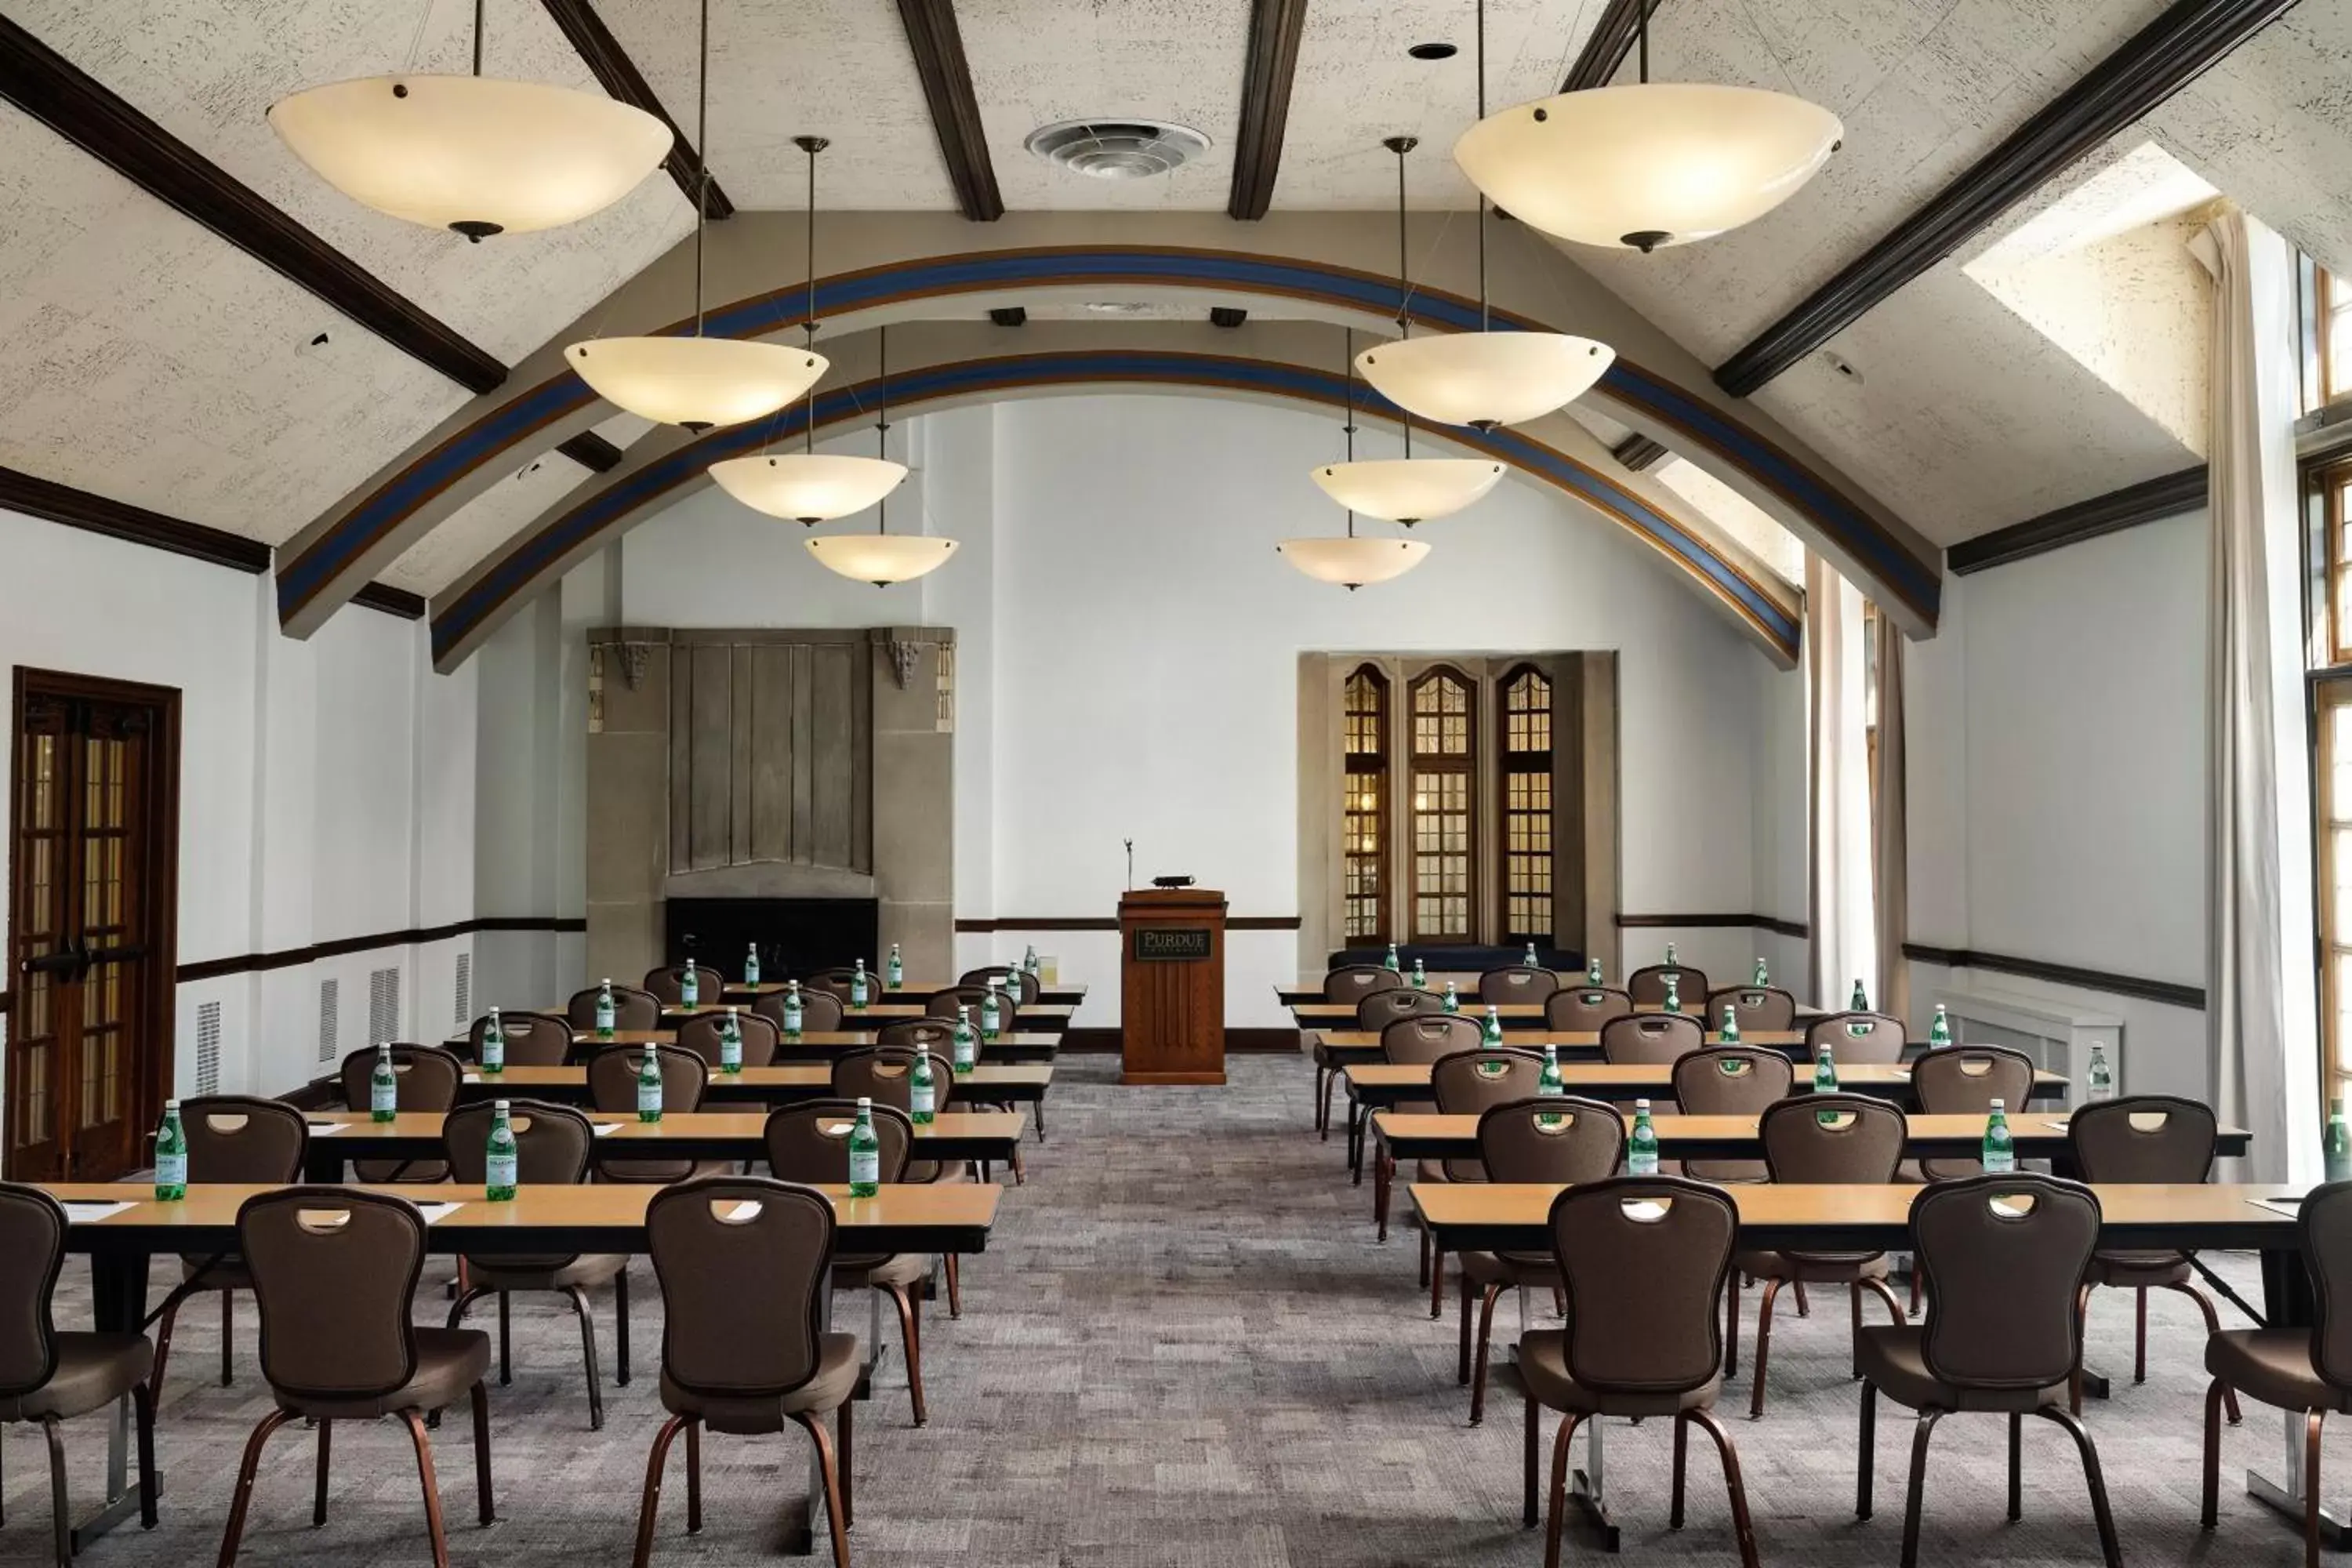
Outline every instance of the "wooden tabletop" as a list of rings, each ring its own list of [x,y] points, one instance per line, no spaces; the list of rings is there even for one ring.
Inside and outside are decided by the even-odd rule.
[[[1762,1156],[1758,1118],[1753,1115],[1654,1115],[1652,1124],[1664,1158],[1751,1159]],[[1478,1116],[1380,1111],[1371,1117],[1374,1137],[1387,1143],[1394,1159],[1461,1158],[1476,1154]],[[1916,1158],[1973,1158],[1979,1152],[1986,1124],[1984,1115],[1913,1114],[1906,1116],[1906,1152]],[[2068,1151],[2067,1115],[2026,1111],[2011,1119],[2011,1138],[2020,1158],[2044,1158]],[[2243,1128],[2220,1128],[2217,1151],[2223,1155],[2243,1154],[2252,1138]],[[1630,1135],[1633,1118],[1628,1113],[1622,1119]]]
[[[1547,1043],[1566,1050],[1597,1050],[1601,1040],[1598,1031],[1516,1030],[1507,1044],[1514,1047],[1540,1050]],[[1320,1031],[1319,1037],[1323,1045],[1336,1054],[1369,1053],[1376,1057],[1381,1048],[1381,1032],[1350,1029]],[[1782,1050],[1801,1050],[1806,1043],[1802,1031],[1745,1031],[1737,1044]],[[1719,1033],[1707,1033],[1704,1037],[1708,1046],[1724,1044]]]
[[[781,1065],[746,1068],[736,1074],[710,1073],[706,1094],[716,1099],[750,1099],[780,1102],[797,1099],[822,1098],[831,1094],[831,1068],[821,1065]],[[567,1100],[579,1100],[586,1094],[586,1068],[577,1066],[549,1068],[511,1067],[496,1076],[467,1070],[460,1092],[473,1100],[501,1093]],[[953,1079],[955,1098],[1018,1102],[1040,1100],[1053,1081],[1054,1068],[1046,1064],[982,1063]]]
[[[659,1155],[701,1160],[751,1160],[764,1158],[765,1111],[700,1111],[666,1114],[659,1122],[641,1122],[633,1114],[604,1113],[590,1116],[599,1152]],[[442,1152],[444,1115],[436,1112],[403,1112],[382,1123],[364,1111],[305,1111],[310,1134],[308,1159],[310,1180],[340,1180],[346,1162],[362,1159],[437,1159]],[[948,1111],[914,1127],[913,1159],[1009,1161],[1024,1131],[1024,1117],[1013,1111]]]
[[[877,1028],[883,1024],[930,1016],[923,999],[876,1003],[861,1009],[845,1007],[845,1021],[875,1021]],[[1017,1018],[1033,1032],[1064,1030],[1076,1009],[1075,1004],[1039,1003],[1020,1006]],[[734,1004],[719,1003],[687,1006],[666,1003],[661,1010],[665,1019],[722,1012]],[[537,1010],[547,1016],[561,1019],[567,1016],[569,1002]]]
[[[896,986],[884,986],[879,994],[880,1000],[893,1002],[925,1002],[935,994],[958,987],[965,982],[943,980],[935,982],[909,979]],[[1040,984],[1039,1003],[1075,1005],[1084,1001],[1089,988],[1082,984],[1067,983]],[[740,995],[750,997],[785,991],[791,982],[763,982],[754,986],[730,982],[725,988],[729,999]],[[878,981],[880,977],[870,973],[869,979]]]
[[[1665,1064],[1614,1064],[1563,1063],[1559,1070],[1568,1091],[1602,1098],[1670,1098],[1673,1091],[1673,1066]],[[1427,1065],[1377,1062],[1349,1065],[1341,1072],[1351,1092],[1368,1102],[1388,1100],[1428,1089],[1432,1068]],[[1848,1064],[1838,1068],[1840,1088],[1866,1092],[1909,1086],[1912,1069],[1905,1064]],[[2068,1081],[2064,1076],[2044,1070],[2036,1072],[2036,1098],[2063,1090]]]
[[[870,1047],[879,1043],[878,1032],[863,1030],[811,1031],[805,1031],[797,1040],[780,1039],[779,1056],[805,1058],[835,1055],[853,1049]],[[983,1052],[1005,1061],[1051,1061],[1057,1054],[1062,1036],[1053,1032],[1013,1032],[986,1043]],[[599,1039],[593,1030],[572,1030],[574,1048],[618,1046],[641,1047],[647,1044],[676,1044],[677,1031],[674,1028],[648,1030],[615,1030],[609,1039]],[[469,1032],[449,1036],[445,1046],[471,1059],[472,1039]]]

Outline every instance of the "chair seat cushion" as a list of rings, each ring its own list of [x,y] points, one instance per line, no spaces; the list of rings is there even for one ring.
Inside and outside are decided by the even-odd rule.
[[[628,1258],[625,1255],[583,1255],[569,1257],[527,1257],[467,1258],[468,1282],[472,1287],[510,1291],[584,1289],[609,1283],[627,1267]]]
[[[1932,1375],[1924,1361],[1925,1327],[1915,1325],[1881,1325],[1864,1327],[1854,1340],[1856,1363],[1864,1378],[1895,1401],[1916,1410],[1928,1408],[1957,1411],[2031,1412],[2044,1405],[2063,1403],[2068,1393],[2063,1381],[2042,1388],[1964,1389],[1944,1384]]]
[[[279,1405],[298,1415],[316,1418],[374,1417],[409,1409],[428,1413],[442,1409],[466,1397],[469,1389],[487,1379],[492,1361],[489,1335],[480,1331],[419,1326],[414,1330],[416,1355],[415,1371],[406,1384],[386,1394],[362,1396],[313,1395],[277,1390]]]
[[[1519,1337],[1517,1366],[1530,1397],[1542,1405],[1562,1411],[1629,1416],[1671,1415],[1683,1410],[1710,1408],[1716,1403],[1720,1383],[1719,1373],[1695,1388],[1683,1392],[1632,1393],[1598,1391],[1574,1382],[1565,1363],[1565,1331],[1533,1331]]]
[[[837,1289],[898,1287],[908,1288],[920,1283],[930,1272],[931,1258],[919,1254],[901,1254],[889,1256],[836,1257],[834,1260],[834,1283]]]
[[[1846,1284],[1867,1279],[1885,1279],[1889,1272],[1885,1254],[1879,1252],[1754,1251],[1736,1253],[1732,1266],[1749,1278],[1812,1283]]]
[[[2352,1410],[2352,1392],[2328,1384],[2312,1364],[2310,1331],[2306,1329],[2224,1331],[2208,1337],[2205,1362],[2206,1372],[2229,1386],[2261,1402],[2286,1410]]]
[[[1548,1289],[1559,1287],[1562,1279],[1554,1257],[1549,1253],[1490,1252],[1481,1251],[1460,1254],[1459,1262],[1464,1273],[1474,1284]]]
[[[817,1372],[805,1384],[778,1397],[756,1398],[708,1395],[678,1387],[665,1365],[660,1380],[660,1396],[664,1406],[675,1415],[699,1416],[712,1431],[739,1435],[756,1435],[781,1431],[793,1413],[825,1413],[840,1406],[853,1394],[859,1376],[858,1344],[854,1333],[827,1333],[822,1338]]]
[[[27,1394],[0,1396],[0,1421],[26,1421],[48,1418],[67,1419],[105,1407],[128,1393],[132,1386],[146,1378],[152,1365],[152,1346],[142,1333],[58,1332],[53,1338],[58,1361],[49,1380]]]
[[[188,1254],[182,1257],[183,1281],[196,1280],[201,1274],[200,1289],[253,1289],[253,1282],[249,1269],[241,1258],[232,1253],[215,1259],[203,1254]]]
[[[2187,1253],[2160,1250],[2105,1251],[2095,1253],[2086,1272],[2086,1280],[2095,1285],[2117,1288],[2158,1288],[2188,1282],[2192,1272]]]

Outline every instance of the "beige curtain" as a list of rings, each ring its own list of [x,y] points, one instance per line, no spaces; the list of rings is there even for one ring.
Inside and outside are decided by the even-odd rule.
[[[1834,1009],[1846,1004],[1854,980],[1860,977],[1875,1005],[1879,997],[1875,928],[1872,909],[1872,856],[1864,689],[1863,601],[1860,595],[1829,563],[1808,553],[1805,649],[1809,698],[1809,903],[1811,967],[1808,1002]]]
[[[1876,744],[1871,784],[1874,796],[1872,863],[1878,989],[1873,995],[1880,1011],[1900,1019],[1909,1020],[1908,970],[1902,950],[1907,932],[1906,761],[1903,665],[1905,638],[1891,618],[1882,614],[1875,620],[1875,660],[1877,668]]]
[[[2307,737],[2302,688],[2300,527],[2291,436],[2295,403],[2293,257],[2280,237],[2233,209],[2214,219],[2195,249],[2216,278],[2210,364],[2211,562],[2209,675],[2209,1026],[2212,1101],[2221,1120],[2251,1131],[2250,1179],[2306,1183],[2319,1178],[2319,1100]]]

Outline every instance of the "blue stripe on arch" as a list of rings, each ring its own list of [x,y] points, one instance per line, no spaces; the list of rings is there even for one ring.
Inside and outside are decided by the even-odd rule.
[[[463,638],[491,610],[584,542],[720,461],[804,432],[810,414],[803,402],[776,422],[760,422],[709,434],[609,486],[527,540],[433,622],[436,657]],[[891,375],[882,398],[896,405],[920,403],[978,388],[995,390],[1076,380],[1170,382],[1233,385],[1328,402],[1346,396],[1344,381],[1327,373],[1262,362],[1170,353],[1076,351],[1019,359],[975,361]],[[1800,635],[1797,620],[1669,517],[1631,493],[1527,438],[1507,430],[1465,440],[1625,519],[1752,616],[1784,649],[1793,654]],[[875,390],[868,385],[863,397],[845,387],[815,400],[818,426],[863,414]],[[1396,418],[1401,413],[1375,395],[1364,405]]]

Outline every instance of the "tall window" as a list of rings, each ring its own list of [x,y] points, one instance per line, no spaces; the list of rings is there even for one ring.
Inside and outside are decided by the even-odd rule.
[[[1535,942],[1549,946],[1553,933],[1552,689],[1550,681],[1531,667],[1522,665],[1506,676],[1502,689],[1504,746],[1502,756],[1504,937],[1507,943]]]
[[[2324,532],[2326,567],[2327,646],[2332,664],[2352,663],[2352,461],[2320,468],[2311,475],[2313,500]]]
[[[1350,674],[1345,685],[1345,766],[1342,777],[1346,937],[1352,942],[1386,941],[1389,927],[1383,873],[1387,847],[1385,800],[1389,784],[1389,682],[1377,669],[1366,664]]]
[[[2326,405],[2352,397],[2352,281],[2335,279],[2324,268],[2311,268],[2312,290],[2310,326],[2314,350],[2313,380],[2314,404]]]
[[[1412,826],[1412,939],[1419,942],[1470,942],[1474,939],[1475,774],[1475,688],[1467,677],[1440,667],[1411,686]]]
[[[2323,532],[2325,547],[2313,552],[2311,648],[2316,668],[2311,679],[2314,763],[2315,861],[2321,959],[2319,981],[2325,1096],[2346,1095],[2352,1074],[2352,458],[2306,470],[2312,524]]]

